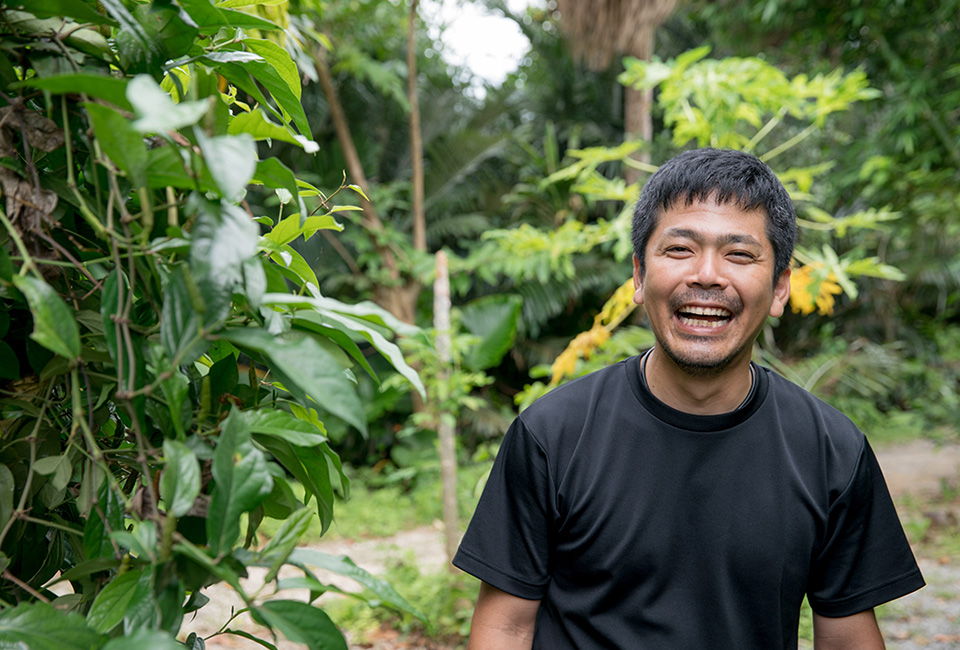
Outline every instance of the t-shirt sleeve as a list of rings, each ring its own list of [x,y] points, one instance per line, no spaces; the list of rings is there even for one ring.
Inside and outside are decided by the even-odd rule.
[[[535,600],[542,597],[549,579],[549,536],[554,514],[553,486],[544,449],[518,417],[506,434],[475,512],[453,561],[455,566],[495,587],[518,597]]]
[[[855,472],[848,486],[830,508],[824,544],[814,559],[808,586],[808,596],[812,609],[818,614],[829,617],[849,616],[915,591],[925,584],[901,525],[875,455],[865,440]]]

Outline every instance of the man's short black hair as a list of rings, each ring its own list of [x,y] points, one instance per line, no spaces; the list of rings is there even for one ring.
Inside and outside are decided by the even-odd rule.
[[[795,209],[786,190],[769,167],[753,155],[739,151],[704,148],[680,153],[662,165],[647,182],[635,206],[632,229],[632,240],[641,275],[645,272],[645,252],[648,241],[657,224],[660,214],[681,202],[688,206],[697,201],[715,200],[719,204],[734,203],[744,211],[762,209],[767,215],[767,234],[775,253],[774,283],[789,266],[797,237],[797,230]]]

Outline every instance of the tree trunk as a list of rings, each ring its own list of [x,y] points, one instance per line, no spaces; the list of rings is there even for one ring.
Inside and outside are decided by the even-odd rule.
[[[416,29],[418,0],[412,0],[410,10],[407,55],[408,82],[407,84],[410,113],[409,119],[412,162],[412,197],[413,245],[415,250],[423,252],[427,250],[425,226],[423,154],[419,103],[417,92]]]
[[[455,573],[452,561],[457,549],[459,538],[457,491],[457,469],[455,443],[454,416],[439,409],[437,414],[437,428],[442,479],[442,498],[445,546],[449,569]],[[441,384],[449,379],[449,366],[451,359],[450,311],[451,307],[447,258],[444,251],[437,251],[436,256],[436,278],[434,286],[434,326],[437,332],[436,348],[441,369],[437,381]]]
[[[390,286],[378,286],[374,288],[374,300],[385,309],[404,322],[413,324],[415,320],[416,304],[420,289],[419,285],[403,282],[395,254],[387,245],[378,242],[377,235],[385,231],[385,227],[374,206],[368,200],[360,200],[364,216],[363,226],[372,232],[377,251],[380,255],[391,282]],[[315,66],[330,112],[347,167],[347,172],[352,181],[362,189],[365,194],[370,195],[370,187],[357,151],[327,63],[323,52],[317,52],[314,56]]]
[[[652,115],[653,89],[639,90],[628,86],[625,90],[624,119],[625,139],[643,139],[649,146],[630,156],[635,161],[650,164],[650,156],[649,145],[652,141],[653,135]],[[637,30],[644,30],[648,32],[645,38],[637,39],[644,50],[630,53],[642,61],[651,61],[654,50],[655,25],[637,25]],[[632,167],[627,166],[623,172],[628,185],[636,182],[639,178],[641,171]]]

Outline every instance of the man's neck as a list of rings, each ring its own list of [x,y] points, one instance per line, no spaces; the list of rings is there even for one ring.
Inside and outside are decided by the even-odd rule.
[[[716,374],[699,376],[690,374],[680,368],[664,354],[660,348],[655,347],[647,358],[644,368],[646,383],[651,393],[662,402],[677,410],[694,415],[715,415],[734,411],[741,405],[750,393],[753,381],[749,358],[734,364]]]

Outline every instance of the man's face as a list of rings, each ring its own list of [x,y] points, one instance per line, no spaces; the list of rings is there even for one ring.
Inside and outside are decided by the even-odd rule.
[[[644,306],[659,346],[677,366],[689,373],[699,375],[719,373],[728,367],[748,363],[753,342],[768,316],[780,317],[789,296],[789,268],[773,283],[774,251],[766,233],[766,214],[762,211],[743,211],[734,204],[717,204],[713,199],[688,205],[678,205],[662,213],[647,244],[644,277],[634,257],[635,303]]]

